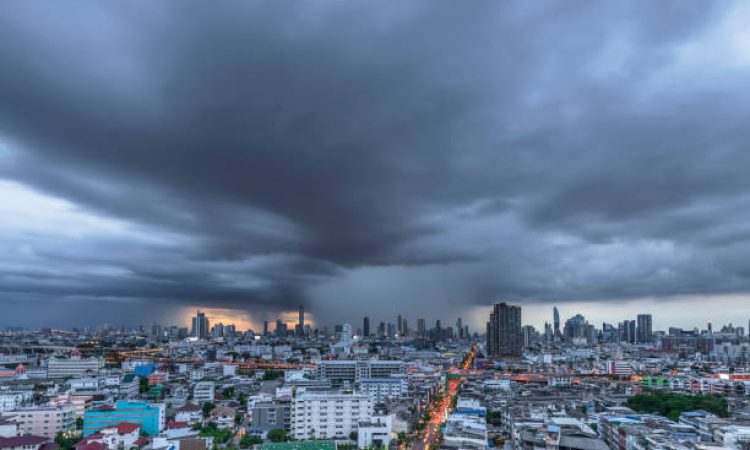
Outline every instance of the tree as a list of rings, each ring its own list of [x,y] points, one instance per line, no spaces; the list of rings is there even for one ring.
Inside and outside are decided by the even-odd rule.
[[[279,370],[266,370],[263,375],[263,376],[262,380],[266,381],[273,380],[283,377],[284,373],[283,371]]]
[[[275,428],[277,429],[273,429],[268,432],[268,437],[271,441],[275,443],[282,442],[286,441],[288,437],[284,429],[282,428]]]
[[[76,429],[78,430],[82,430],[83,428],[83,418],[80,418],[80,417],[76,419]]]
[[[139,377],[139,391],[140,393],[144,393],[148,391],[149,389],[148,379],[144,377]]]
[[[216,406],[216,405],[210,402],[205,402],[202,407],[202,411],[204,418],[207,418],[210,414],[210,413]]]
[[[627,406],[638,412],[645,413],[655,413],[667,417],[672,420],[677,421],[683,412],[695,410],[704,410],[722,417],[728,417],[729,414],[727,401],[723,398],[715,395],[692,395],[677,393],[646,393],[630,397],[627,401]]]
[[[62,450],[69,450],[73,449],[75,445],[79,440],[78,435],[71,436],[61,432],[56,435],[54,442],[58,444]]]
[[[349,434],[349,438],[356,441],[358,438],[358,433],[355,429],[355,431],[353,431]]]
[[[252,436],[248,435],[244,435],[240,441],[240,448],[246,448],[250,447],[254,445],[259,445],[263,443],[262,439],[258,436],[254,435]]]

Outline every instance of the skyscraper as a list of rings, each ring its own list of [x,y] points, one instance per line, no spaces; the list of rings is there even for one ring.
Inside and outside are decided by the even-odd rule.
[[[419,337],[424,337],[426,334],[426,322],[424,318],[418,318],[417,321],[417,333]]]
[[[197,311],[196,316],[192,320],[192,336],[199,338],[204,338],[208,337],[209,333],[209,321],[203,312]]]
[[[458,337],[458,338],[462,338],[464,337],[463,333],[462,318],[460,317],[457,319],[456,326]]]
[[[618,326],[620,337],[620,342],[636,343],[636,321],[630,320],[626,320],[622,322]]]
[[[370,335],[370,322],[369,317],[364,317],[363,324],[363,336],[365,337],[369,337]]]
[[[637,317],[637,332],[638,342],[651,342],[653,334],[652,325],[652,314],[639,314]]]
[[[276,336],[281,337],[286,337],[288,332],[288,328],[286,323],[282,322],[282,320],[281,319],[277,319],[275,332]]]
[[[304,313],[304,307],[300,304],[298,311],[298,323],[296,329],[296,335],[298,336],[302,336],[305,334]]]
[[[493,357],[518,357],[522,356],[522,352],[521,307],[514,305],[510,305],[504,302],[493,305],[493,310],[487,323],[487,348],[488,356]]]
[[[268,335],[268,321],[264,321],[263,328],[263,335],[266,336]]]
[[[560,323],[560,317],[559,312],[557,307],[555,306],[553,309],[553,320],[554,330],[553,330],[555,339],[556,338],[560,338],[561,336]]]
[[[397,317],[397,331],[399,335],[402,335],[402,328],[403,330],[402,323],[402,317],[403,316],[399,315]]]

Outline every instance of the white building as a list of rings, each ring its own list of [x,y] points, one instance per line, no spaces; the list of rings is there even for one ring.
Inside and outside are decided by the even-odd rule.
[[[14,394],[6,394],[0,393],[0,412],[9,411],[14,410],[19,402],[18,395]]]
[[[369,396],[376,402],[382,402],[388,400],[396,399],[405,396],[408,391],[408,387],[406,379],[402,378],[366,378],[359,381],[360,392]]]
[[[199,382],[195,384],[193,392],[193,400],[199,403],[214,401],[215,397],[215,386],[213,382],[207,381]]]
[[[358,423],[358,448],[388,448],[391,440],[392,424],[392,416],[374,416],[372,421]]]
[[[359,422],[371,422],[373,413],[373,403],[370,397],[362,394],[350,394],[329,391],[329,392],[302,392],[294,399],[291,414],[291,434],[296,439],[307,439],[318,438],[327,439],[339,437],[348,437],[351,432],[357,430]]]
[[[355,382],[362,379],[375,378],[388,378],[396,374],[401,374],[405,373],[405,365],[403,361],[395,360],[326,360],[318,362],[318,377],[331,380],[347,382]]]
[[[724,446],[734,450],[740,450],[748,448],[750,445],[750,427],[730,426],[726,428],[723,438]]]
[[[631,375],[632,371],[632,367],[627,361],[621,360],[613,360],[608,362],[607,367],[608,373],[612,375],[621,376],[627,376]]]
[[[52,358],[48,359],[47,374],[48,379],[49,378],[80,377],[84,375],[98,374],[103,365],[103,359],[93,357],[91,358],[72,358],[66,359]]]
[[[177,422],[187,422],[190,426],[202,420],[202,408],[192,403],[187,403],[176,411],[175,420]]]
[[[137,424],[124,422],[114,426],[101,429],[101,430],[85,439],[87,443],[96,442],[106,444],[109,450],[128,449],[133,448],[140,437],[141,426]]]

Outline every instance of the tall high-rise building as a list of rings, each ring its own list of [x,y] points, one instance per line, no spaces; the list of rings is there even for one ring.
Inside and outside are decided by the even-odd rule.
[[[555,306],[553,309],[553,324],[554,328],[553,330],[555,338],[560,338],[561,336],[560,323],[560,315],[557,307]]]
[[[370,322],[369,317],[364,317],[363,322],[363,336],[365,337],[369,337],[370,335]]]
[[[423,318],[418,318],[417,321],[417,333],[419,337],[425,337],[426,333],[426,320]]]
[[[281,337],[286,337],[288,333],[288,328],[286,323],[282,322],[282,320],[281,319],[277,319],[275,332],[276,336]]]
[[[636,343],[636,321],[630,320],[625,320],[618,325],[618,328],[620,336],[620,342]]]
[[[225,333],[225,326],[220,322],[219,322],[212,327],[211,331],[211,335],[213,338],[217,338],[224,337]]]
[[[464,337],[463,332],[462,319],[463,318],[459,317],[456,322],[457,336],[458,338],[462,338]]]
[[[402,335],[403,325],[402,321],[402,317],[403,316],[399,315],[397,317],[397,331],[399,335]]]
[[[266,336],[267,336],[269,331],[268,326],[268,321],[264,321],[263,328],[263,335]]]
[[[487,323],[487,348],[488,356],[493,357],[518,357],[522,356],[523,339],[521,321],[521,307],[503,302],[494,305],[493,310]]]
[[[653,334],[652,323],[652,314],[639,314],[637,317],[637,338],[638,342],[651,342]]]
[[[401,336],[407,336],[409,332],[408,323],[406,318],[403,318],[402,321],[402,331]]]
[[[209,321],[203,312],[197,311],[196,316],[192,320],[192,336],[199,338],[204,338],[208,337],[209,333]]]
[[[304,311],[304,307],[300,304],[298,311],[298,323],[295,330],[295,334],[298,336],[302,336],[305,334]]]

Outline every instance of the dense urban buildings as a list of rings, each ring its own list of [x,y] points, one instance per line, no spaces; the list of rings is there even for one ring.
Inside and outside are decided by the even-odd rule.
[[[522,306],[500,302],[489,308],[485,335],[471,334],[461,316],[449,320],[417,318],[415,332],[409,330],[407,317],[398,314],[380,321],[377,330],[369,330],[371,317],[366,315],[358,332],[348,323],[312,329],[299,307],[293,333],[281,318],[272,333],[264,321],[262,334],[217,321],[209,328],[209,315],[199,311],[192,319],[192,334],[179,325],[130,328],[105,326],[81,330],[8,330],[0,335],[0,358],[0,437],[7,446],[22,442],[75,441],[76,450],[121,450],[126,446],[146,450],[164,450],[195,446],[199,450],[265,447],[288,439],[362,448],[386,444],[410,449],[481,450],[502,446],[507,450],[532,450],[539,448],[590,450],[744,450],[750,428],[750,339],[744,326],[706,324],[706,328],[655,330],[653,318],[648,312],[595,325],[582,310],[561,318],[561,308],[553,307],[542,331],[523,321]],[[657,412],[641,406],[663,401]]]

